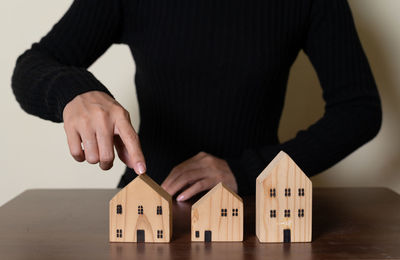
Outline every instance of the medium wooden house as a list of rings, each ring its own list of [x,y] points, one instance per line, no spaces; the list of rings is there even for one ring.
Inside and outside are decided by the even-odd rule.
[[[147,175],[139,175],[131,182],[114,196],[109,203],[109,238],[110,242],[169,242],[172,235],[172,197]]]
[[[237,194],[223,184],[219,183],[192,206],[191,213],[191,241],[203,241],[207,242],[216,241],[243,241],[243,201]]]
[[[256,180],[256,234],[260,242],[310,242],[312,233],[312,183],[304,173],[289,156],[285,152],[281,151],[263,171]]]

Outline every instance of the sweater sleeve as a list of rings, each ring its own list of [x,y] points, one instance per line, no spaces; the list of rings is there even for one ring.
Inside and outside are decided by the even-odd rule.
[[[378,134],[381,124],[382,116],[380,99],[374,79],[356,31],[350,8],[346,0],[327,1],[323,0],[313,0],[308,27],[308,31],[303,44],[303,49],[310,59],[318,75],[323,91],[323,97],[325,101],[325,112],[322,118],[305,130],[298,132],[295,138],[279,145],[262,147],[258,149],[244,151],[240,157],[227,159],[229,165],[237,178],[240,194],[254,193],[255,179],[281,149],[289,154],[308,176],[312,176],[332,166]]]
[[[66,104],[79,94],[95,90],[111,94],[87,69],[93,62],[107,50],[111,44],[119,41],[121,29],[119,0],[75,0],[67,12],[48,34],[37,43],[33,44],[31,48],[22,54],[17,60],[12,79],[12,88],[17,100],[23,109],[29,113],[51,121],[63,122],[62,114]]]

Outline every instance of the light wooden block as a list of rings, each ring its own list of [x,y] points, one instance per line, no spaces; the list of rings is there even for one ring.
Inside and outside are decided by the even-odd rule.
[[[312,238],[312,184],[310,180],[291,158],[282,150],[262,172],[258,177],[256,181],[256,234],[260,242],[310,242]]]
[[[112,242],[170,242],[172,235],[172,197],[147,175],[140,175],[131,182],[114,196],[109,203],[109,241]]]
[[[221,183],[219,183],[192,206],[191,211],[191,241],[203,241],[207,242],[216,241],[243,241],[243,201],[236,193]]]

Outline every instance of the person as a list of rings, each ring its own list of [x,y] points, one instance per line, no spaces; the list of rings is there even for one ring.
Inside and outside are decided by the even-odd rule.
[[[114,146],[119,158],[128,166],[117,187],[125,187],[138,174],[146,172],[179,201],[183,201],[222,182],[241,194],[254,194],[256,177],[281,149],[288,153],[307,175],[312,176],[330,167],[373,138],[380,129],[382,116],[380,99],[374,79],[356,31],[350,8],[346,0],[304,0],[300,1],[282,0],[256,1],[236,0],[170,1],[140,0],[75,0],[67,12],[48,34],[18,58],[12,80],[13,91],[22,108],[29,113],[54,122],[63,122],[70,151],[75,160],[98,164],[105,171],[113,166]],[[300,50],[304,51],[314,66],[320,80],[326,105],[324,115],[306,130],[299,131],[295,138],[283,143],[278,142],[277,132],[284,101],[289,71]],[[141,120],[138,134],[132,126],[129,114],[114,98],[107,88],[86,69],[113,44],[127,44],[136,64],[135,80]]]

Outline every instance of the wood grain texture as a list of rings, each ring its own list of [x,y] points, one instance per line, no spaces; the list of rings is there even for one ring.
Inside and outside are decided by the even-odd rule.
[[[169,242],[172,236],[172,201],[171,196],[149,177],[146,175],[139,175],[123,189],[116,194],[110,201],[109,206],[109,242]]]
[[[191,241],[206,241],[206,231],[210,235],[211,241],[216,241],[220,242],[227,241],[243,241],[243,201],[237,194],[221,183],[219,183],[192,206],[191,213]]]
[[[255,196],[244,197],[244,242],[192,243],[190,226],[191,206],[199,197],[186,202],[173,201],[174,221],[174,234],[171,243],[109,243],[109,201],[119,191],[115,189],[101,190],[28,190],[6,204],[0,207],[0,259],[11,260],[50,260],[93,259],[100,260],[141,259],[155,259],[176,260],[199,259],[216,260],[227,259],[231,260],[254,259],[294,260],[359,259],[400,259],[400,195],[388,189],[380,188],[313,188],[313,243],[260,243],[255,235]]]
[[[285,242],[285,233],[289,242],[310,242],[312,237],[312,183],[304,173],[287,154],[281,151],[259,176],[256,181],[256,234],[260,242]]]

